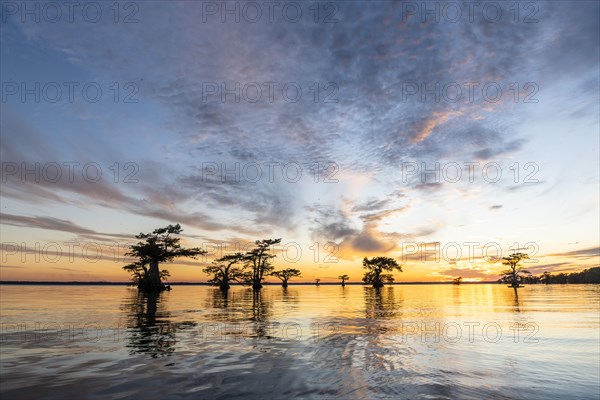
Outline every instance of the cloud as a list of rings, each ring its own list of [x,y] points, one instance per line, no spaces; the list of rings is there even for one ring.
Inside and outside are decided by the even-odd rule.
[[[559,263],[554,263],[539,265],[529,266],[531,265],[525,265],[525,268],[533,274],[537,275],[547,271],[552,272],[559,270],[560,271],[570,268],[566,268],[564,267],[573,264],[566,262],[561,262]]]
[[[7,75],[44,63],[48,54],[56,55],[58,67],[43,72],[53,79],[58,70],[75,71],[78,77],[103,82],[138,82],[140,90],[140,104],[80,104],[33,108],[3,104],[1,159],[10,162],[100,162],[108,174],[101,182],[26,182],[12,175],[2,186],[2,198],[37,207],[58,205],[90,210],[100,206],[133,215],[188,225],[209,234],[265,236],[272,232],[295,234],[304,229],[313,236],[342,245],[349,252],[392,252],[398,240],[433,233],[407,228],[400,232],[383,232],[382,224],[407,209],[392,196],[374,197],[364,190],[351,197],[344,190],[352,184],[325,191],[306,184],[311,166],[335,163],[346,178],[363,173],[378,183],[379,194],[398,184],[397,174],[403,161],[436,162],[447,160],[490,160],[515,154],[527,144],[527,133],[521,133],[520,124],[527,121],[527,107],[515,102],[509,85],[535,81],[541,89],[557,84],[582,89],[566,91],[565,103],[576,97],[597,100],[598,4],[594,2],[579,6],[558,2],[541,3],[537,23],[517,23],[510,17],[491,23],[480,17],[471,23],[464,15],[460,22],[422,23],[417,17],[406,20],[401,2],[335,2],[337,24],[317,23],[307,17],[298,22],[222,23],[217,18],[202,24],[202,3],[190,2],[140,3],[140,24],[114,24],[109,18],[98,23],[23,24],[16,18],[4,24],[2,54],[4,60],[20,46],[32,49],[23,63],[15,61]],[[306,173],[300,183],[291,183],[279,177],[273,182],[228,182],[203,177],[202,164],[208,162],[231,166],[256,162],[299,163]],[[467,100],[468,89],[463,86],[463,99],[455,103],[420,93],[407,97],[407,84],[429,89],[453,83],[477,82],[474,101]],[[9,223],[94,236],[102,233],[47,215],[13,219]],[[207,84],[235,86],[236,82],[243,86],[255,82],[262,88],[262,97],[256,102],[233,98],[237,96],[206,95]],[[109,168],[116,160],[133,160],[139,167],[139,184],[112,183]],[[420,182],[401,182],[405,199],[444,193],[452,187],[438,182]],[[497,102],[482,100],[482,87],[488,82],[499,83],[505,95]],[[301,87],[302,97],[295,102],[285,98],[282,89],[291,82]],[[510,3],[498,3],[504,15],[512,16]],[[265,82],[277,82],[272,102]],[[320,211],[310,210],[313,203],[324,204]],[[585,77],[576,86],[574,75]]]
[[[367,226],[357,235],[353,236],[346,241],[342,242],[341,246],[342,250],[350,246],[353,253],[371,254],[376,253],[386,253],[396,248],[396,243],[387,239],[386,237],[371,226]]]
[[[64,268],[60,267],[50,267],[53,269],[66,271],[75,272],[80,272],[89,273],[89,271],[87,271],[79,269]]]
[[[314,240],[324,239],[335,242],[339,247],[338,257],[346,259],[354,259],[357,253],[362,256],[377,253],[387,253],[396,249],[400,240],[411,235],[395,232],[382,232],[378,226],[387,219],[393,216],[407,211],[410,207],[409,202],[401,205],[396,204],[405,197],[398,191],[394,191],[385,199],[371,198],[364,202],[354,204],[351,200],[346,201],[352,206],[347,213],[332,207],[313,206],[306,209],[316,214],[313,220],[314,224],[311,229]],[[362,221],[362,228],[358,228],[358,221]]]
[[[206,155],[206,148],[232,160],[265,159],[276,154],[278,160],[304,159],[349,161],[366,148],[367,160],[390,161],[394,167],[403,157],[452,156],[465,142],[458,133],[481,131],[479,139],[484,141],[498,124],[490,119],[474,124],[471,111],[481,108],[481,104],[408,101],[398,107],[406,83],[444,84],[449,82],[484,81],[519,76],[521,65],[513,63],[516,57],[526,66],[532,63],[526,43],[537,43],[543,31],[539,24],[521,24],[517,29],[504,19],[491,30],[487,21],[427,24],[405,19],[400,6],[389,4],[379,7],[361,4],[336,3],[336,16],[341,22],[335,25],[317,24],[307,19],[292,25],[284,22],[249,24],[196,23],[202,16],[202,6],[191,3],[184,6],[143,7],[145,21],[132,27],[99,24],[82,31],[77,24],[28,27],[32,39],[71,56],[77,53],[76,63],[101,76],[121,77],[144,76],[144,93],[170,110],[172,128],[182,136],[181,145],[187,146],[193,141],[199,145],[189,151],[195,155]],[[289,82],[304,84],[302,99],[296,103],[285,102],[278,91],[278,100],[271,102],[265,94],[258,102],[223,102],[219,94],[207,98],[203,91],[207,83],[236,83],[243,85],[249,82],[279,82],[278,89]],[[474,153],[483,158],[518,148],[509,133],[490,138],[491,147],[471,141]],[[335,102],[314,101],[314,91],[305,82],[335,83]],[[174,35],[168,20],[180,22],[179,35]],[[152,44],[153,52],[135,52],[134,48],[144,48],[144,44]],[[340,151],[339,145],[347,140],[352,152]],[[526,45],[505,48],[506,44],[521,41]],[[301,67],[296,60],[300,53],[305,61]],[[446,49],[442,53],[425,50],[433,48]]]
[[[392,199],[388,198],[389,199],[384,199],[380,200],[376,199],[372,199],[366,202],[360,204],[356,204],[352,207],[352,211],[355,212],[373,211],[382,209],[391,204]]]
[[[4,213],[0,213],[0,218],[1,224],[22,227],[43,229],[73,233],[83,237],[100,240],[117,239],[130,239],[132,235],[100,233],[94,230],[83,227],[68,220],[60,219],[52,217],[36,216],[30,217]]]
[[[456,277],[462,277],[468,280],[476,281],[487,280],[495,280],[498,278],[498,274],[493,272],[486,267],[476,266],[455,266],[451,268],[442,269],[437,271],[429,275],[434,276],[441,276],[445,280],[449,280]]]
[[[446,112],[433,112],[430,118],[427,119],[418,130],[417,134],[411,139],[412,143],[419,143],[423,141],[429,137],[436,128],[443,125],[450,119],[457,116],[462,116],[463,112],[444,111]]]
[[[313,220],[312,234],[313,240],[323,240],[336,242],[349,236],[355,235],[359,232],[356,228],[352,228],[350,219],[342,212],[331,207],[314,206],[312,207],[307,207],[307,211],[315,213]]]
[[[548,256],[553,257],[564,257],[583,258],[600,257],[600,247],[594,247],[572,251],[552,254],[548,254]]]

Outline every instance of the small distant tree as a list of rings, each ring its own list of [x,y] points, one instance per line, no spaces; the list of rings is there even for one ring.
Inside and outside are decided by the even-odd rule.
[[[266,239],[264,240],[256,241],[254,248],[246,253],[245,258],[246,266],[250,268],[250,272],[246,276],[247,283],[251,284],[254,290],[262,288],[262,282],[265,276],[270,274],[274,268],[271,263],[271,260],[277,256],[270,254],[270,247],[280,243],[282,239]]]
[[[318,278],[316,279],[315,280],[315,285],[318,286],[320,285],[320,280],[322,280]]]
[[[459,285],[463,282],[462,281],[463,278],[459,276],[459,277],[454,278],[453,280],[453,284],[458,285]]]
[[[341,279],[341,285],[344,286],[345,286],[345,281],[349,279],[349,276],[345,274],[343,275],[338,276],[339,279]]]
[[[503,257],[502,260],[503,265],[507,266],[509,268],[502,272],[502,276],[501,280],[505,283],[509,284],[510,287],[517,288],[521,286],[520,283],[524,280],[526,276],[531,274],[529,271],[519,266],[519,264],[522,260],[530,258],[527,254],[523,253],[513,253],[507,257]]]
[[[301,274],[300,270],[291,268],[272,272],[271,275],[276,277],[282,281],[282,287],[287,288],[289,279],[293,278],[294,277],[299,277]]]
[[[366,256],[363,260],[363,267],[366,271],[362,280],[367,284],[372,284],[373,287],[380,288],[384,286],[384,282],[394,282],[393,274],[384,272],[391,272],[395,270],[402,272],[401,266],[397,263],[395,259],[388,257],[381,256],[375,257],[369,260]]]
[[[207,252],[199,248],[182,248],[180,244],[180,238],[174,236],[182,233],[181,225],[177,224],[161,228],[156,229],[151,233],[141,233],[135,236],[138,239],[143,239],[136,244],[130,246],[130,251],[125,255],[137,258],[137,261],[123,267],[123,269],[131,273],[140,290],[147,292],[158,292],[166,289],[166,286],[162,283],[161,278],[165,278],[169,276],[168,270],[159,270],[159,263],[164,262],[169,262],[178,257],[189,257],[194,258]]]
[[[239,282],[246,276],[243,265],[237,265],[244,262],[245,258],[245,254],[240,253],[226,255],[213,261],[213,264],[203,269],[203,272],[211,276],[210,280],[208,282],[220,288],[222,290],[228,290],[230,287],[230,282],[234,281]]]

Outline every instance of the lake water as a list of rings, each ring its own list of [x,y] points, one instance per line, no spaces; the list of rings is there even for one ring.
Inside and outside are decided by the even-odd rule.
[[[321,399],[454,399],[458,398],[537,399],[600,399],[600,285],[530,285],[515,292],[503,285],[465,284],[461,285],[394,285],[378,290],[361,286],[290,286],[287,290],[269,285],[256,294],[244,287],[233,287],[225,297],[219,290],[205,286],[175,286],[172,291],[152,297],[139,295],[136,289],[120,286],[0,286],[1,342],[1,376],[0,393],[4,399],[43,399],[200,398],[281,399],[298,398]]]

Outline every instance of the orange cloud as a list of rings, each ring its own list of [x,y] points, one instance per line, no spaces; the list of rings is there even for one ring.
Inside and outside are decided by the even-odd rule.
[[[426,120],[419,130],[417,135],[411,139],[412,143],[419,143],[426,139],[432,133],[435,128],[447,122],[451,118],[461,116],[464,114],[462,111],[447,111],[445,112],[434,112],[431,117]]]

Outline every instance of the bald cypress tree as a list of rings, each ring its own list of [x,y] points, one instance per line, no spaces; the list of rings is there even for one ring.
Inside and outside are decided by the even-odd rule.
[[[503,271],[501,280],[506,283],[508,283],[510,287],[516,288],[521,287],[520,283],[521,284],[526,276],[531,275],[531,272],[519,266],[519,264],[522,260],[530,258],[527,254],[523,253],[513,253],[507,257],[503,257],[502,260],[503,265],[510,267]]]
[[[181,225],[178,224],[156,229],[150,233],[140,233],[135,237],[142,240],[130,246],[130,251],[125,254],[138,260],[122,268],[131,273],[140,290],[147,292],[157,292],[167,289],[160,278],[168,276],[168,270],[159,270],[159,263],[164,262],[169,262],[179,257],[189,257],[194,258],[207,252],[199,248],[183,248],[180,244],[180,238],[175,236],[182,233]]]
[[[402,268],[395,259],[388,257],[380,256],[369,259],[366,256],[363,260],[363,267],[366,271],[363,278],[363,281],[368,284],[372,284],[373,287],[380,288],[384,286],[384,282],[393,282],[394,278],[390,272],[397,270],[402,272]]]
[[[274,268],[271,263],[271,260],[277,256],[270,253],[271,247],[280,243],[282,239],[265,239],[263,240],[256,240],[254,248],[247,252],[245,257],[246,265],[250,270],[246,277],[247,283],[252,285],[253,289],[259,290],[258,289],[262,288],[262,282],[265,276],[270,274]]]

